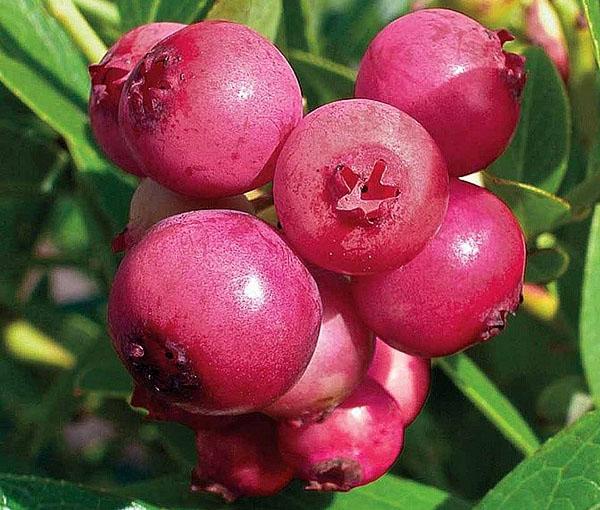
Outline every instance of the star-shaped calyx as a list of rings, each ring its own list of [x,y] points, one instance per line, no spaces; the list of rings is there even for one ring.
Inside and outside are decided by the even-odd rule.
[[[335,178],[338,184],[338,189],[342,189],[344,193],[337,201],[335,208],[339,211],[343,211],[357,215],[361,218],[373,223],[384,215],[382,204],[395,199],[400,193],[398,187],[382,183],[382,178],[387,166],[384,160],[379,159],[375,163],[371,172],[366,180],[356,173],[350,166],[343,164],[338,165],[335,170]]]

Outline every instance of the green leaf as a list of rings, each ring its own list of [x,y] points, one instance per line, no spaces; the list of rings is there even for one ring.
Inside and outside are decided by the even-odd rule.
[[[3,410],[9,413],[21,422],[28,422],[31,413],[31,409],[38,405],[40,400],[40,392],[33,379],[31,373],[14,362],[9,359],[0,359],[0,405]]]
[[[285,31],[285,42],[287,47],[297,49],[315,54],[319,54],[319,47],[317,29],[317,16],[315,12],[316,9],[311,0],[286,0],[283,5],[283,19]]]
[[[490,173],[503,178],[527,183],[552,193],[557,192],[568,168],[571,129],[569,104],[563,82],[554,66],[542,49],[533,47],[526,50],[528,78],[522,102],[520,120],[512,142],[503,154],[489,168]]]
[[[300,510],[312,508],[326,508],[330,510],[341,510],[371,508],[379,510],[403,510],[409,508],[413,510],[467,510],[471,505],[438,489],[388,475],[364,487],[357,488],[345,494],[320,493],[304,491],[299,483],[293,483],[276,496],[252,500],[242,499],[232,504],[226,504],[206,496],[189,494],[189,474],[167,477],[122,488],[118,492],[131,498],[141,498],[157,506],[172,509],[192,508],[206,510],[278,510],[284,508],[292,510]]]
[[[143,502],[115,496],[63,481],[57,481],[30,476],[3,474],[0,477],[0,501],[3,508],[13,510],[49,509],[54,508],[109,510],[121,510],[125,509],[138,510],[152,510],[156,508]]]
[[[160,0],[118,0],[117,4],[119,9],[121,22],[121,27],[123,31],[127,31],[133,28],[156,20]],[[184,0],[178,0],[178,2],[170,2],[176,4],[180,2],[184,4]]]
[[[550,440],[531,458],[524,461],[511,472],[494,488],[490,491],[476,507],[478,510],[517,509],[539,510],[546,509],[586,509],[597,508],[600,501],[600,439],[600,410],[585,416]]]
[[[527,237],[531,238],[540,233],[550,231],[569,219],[571,215],[571,207],[567,201],[531,185],[500,178],[484,172],[484,182],[487,188],[494,193],[508,205],[517,217]]]
[[[436,361],[446,374],[463,393],[498,429],[512,444],[526,455],[531,455],[539,448],[539,442],[535,435],[517,410],[511,403],[476,365],[471,359],[464,354],[459,354],[451,357],[441,358]]]
[[[135,179],[119,171],[101,155],[92,138],[87,117],[87,101],[89,82],[86,64],[81,55],[63,31],[35,0],[13,0],[0,9],[0,81],[39,117],[62,135],[66,140],[76,165],[81,172],[81,183],[88,189],[90,201],[97,201],[108,223],[107,230],[115,231],[122,227],[127,217],[128,199],[133,192]]]
[[[596,61],[600,68],[600,3],[595,0],[583,0],[584,9],[589,26],[593,41],[595,51]]]
[[[590,175],[584,180],[575,186],[564,198],[570,203],[573,210],[573,218],[580,219],[587,217],[594,205],[600,201],[600,173],[596,173]]]
[[[85,393],[92,393],[109,398],[119,398],[125,400],[130,396],[132,389],[132,379],[117,359],[114,363],[95,363],[83,369],[78,375],[75,381],[75,386],[77,390]],[[116,354],[114,356],[116,360]]]
[[[568,268],[569,262],[569,257],[567,252],[557,245],[551,248],[535,249],[528,253],[525,280],[528,282],[541,284],[548,283],[557,279],[565,273]]]
[[[596,206],[592,221],[585,264],[580,315],[580,344],[582,360],[586,377],[595,403],[600,406],[600,315],[599,311],[600,295],[600,206]]]
[[[233,21],[247,25],[272,41],[276,38],[282,13],[282,0],[218,0],[209,11],[206,17],[208,19],[220,19]]]
[[[205,11],[215,0],[179,0],[175,2],[171,0],[160,0],[156,20],[163,21],[174,21],[189,24],[199,19]]]
[[[354,85],[356,74],[352,69],[315,55],[298,50],[291,50],[286,54],[289,60],[297,74],[304,93],[309,98],[309,105],[311,109],[338,99],[353,97]]]

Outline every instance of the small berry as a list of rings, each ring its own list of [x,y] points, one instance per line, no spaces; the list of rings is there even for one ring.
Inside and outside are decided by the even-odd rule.
[[[273,190],[276,209],[287,240],[304,259],[331,271],[348,274],[363,274],[389,270],[407,262],[417,254],[438,229],[447,205],[447,172],[442,156],[428,133],[412,118],[391,106],[368,100],[345,100],[328,104],[314,111],[304,118],[288,139],[277,163]]]
[[[139,26],[122,36],[110,49],[100,62],[89,67],[92,84],[89,103],[89,113],[91,126],[95,139],[108,157],[118,166],[124,170],[135,175],[142,176],[146,173],[134,158],[118,130],[118,107],[123,87],[131,72],[141,58],[159,41],[186,26],[176,23],[161,22]]]
[[[402,413],[394,399],[377,383],[367,378],[343,404],[338,407],[322,422],[306,424],[300,427],[287,423],[279,423],[279,447],[284,460],[294,468],[298,477],[308,482],[307,490],[336,491],[347,491],[355,487],[369,483],[384,475],[401,452],[403,445],[404,427]]]
[[[238,210],[249,213],[253,212],[252,204],[242,195],[217,199],[196,199],[181,195],[166,188],[146,177],[141,181],[133,195],[130,205],[129,220],[126,228],[113,239],[113,250],[116,252],[128,249],[141,240],[147,230],[155,224],[168,217],[193,210],[222,209]]]
[[[150,229],[141,241],[127,252],[116,274],[108,304],[108,322],[115,349],[137,383],[186,410],[211,414],[240,414],[264,408],[285,393],[302,375],[315,349],[321,318],[321,304],[316,284],[304,266],[273,229],[261,221],[243,212],[210,210],[190,212],[168,218]]]
[[[214,198],[239,194],[258,187],[271,180],[281,145],[302,116],[302,100],[299,85],[292,69],[277,48],[253,30],[240,24],[223,21],[203,21],[187,27],[157,45],[142,60],[132,73],[123,91],[119,114],[121,131],[132,151],[144,166],[147,175],[169,189],[185,195],[203,198]]]
[[[321,270],[314,270],[312,273],[318,286],[323,306],[323,317],[316,349],[306,370],[298,382],[284,395],[263,411],[276,419],[289,419],[298,423],[321,419],[349,396],[365,376],[373,353],[373,337],[356,315],[348,281],[342,276]]]
[[[512,36],[504,30],[494,32],[487,29],[474,20],[457,12],[444,9],[424,9],[401,17],[384,28],[370,44],[361,62],[357,79],[355,93],[356,97],[378,100],[395,106],[412,116],[428,130],[437,143],[447,162],[450,175],[459,176],[482,170],[499,156],[507,146],[518,122],[520,106],[519,101],[525,81],[524,57],[502,50],[503,43],[512,40]]]
[[[449,355],[497,335],[505,326],[507,316],[518,308],[523,282],[526,253],[524,236],[516,219],[508,207],[490,192],[477,186],[453,179],[450,186],[450,198],[448,210],[440,231],[419,255],[408,264],[389,273],[354,278],[353,292],[358,312],[369,327],[391,346],[408,353],[428,358]]]
[[[236,418],[234,423],[219,429],[197,429],[196,434],[196,446],[198,458],[198,464],[192,473],[192,492],[205,492],[220,495],[226,502],[232,502],[240,496],[272,496],[282,489],[292,480],[293,470],[284,463],[277,447],[275,422],[266,416],[255,414]]]
[[[382,385],[385,390],[395,399],[403,414],[403,420],[406,426],[412,423],[423,407],[428,395],[430,383],[430,360],[406,354],[389,346],[380,339],[376,339],[374,356],[368,371],[368,376]]]

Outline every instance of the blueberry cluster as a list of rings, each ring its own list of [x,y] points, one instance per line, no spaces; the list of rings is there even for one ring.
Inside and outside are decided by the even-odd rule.
[[[524,58],[501,49],[511,34],[491,31],[465,16],[449,10],[433,9],[411,13],[389,24],[373,40],[360,64],[354,98],[329,103],[304,116],[301,89],[290,65],[274,45],[246,26],[224,21],[204,21],[187,26],[174,23],[152,23],[127,32],[97,65],[91,66],[92,86],[89,110],[93,133],[109,158],[126,171],[143,178],[131,202],[129,224],[114,240],[114,250],[126,252],[115,277],[109,300],[108,323],[115,350],[135,381],[132,405],[148,409],[150,419],[180,422],[195,430],[198,464],[192,475],[192,489],[219,494],[225,499],[276,494],[295,476],[306,481],[308,489],[345,491],[377,479],[388,470],[402,450],[404,429],[418,416],[429,391],[430,358],[452,354],[497,335],[519,304],[526,256],[523,233],[511,212],[494,194],[457,178],[484,169],[506,149],[519,118],[519,100],[524,84]],[[262,220],[268,210],[273,226]]]

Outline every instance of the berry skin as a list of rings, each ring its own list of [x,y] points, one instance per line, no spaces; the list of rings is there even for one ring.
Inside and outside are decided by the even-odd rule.
[[[507,146],[518,122],[520,106],[519,99],[525,82],[524,57],[501,50],[503,43],[513,39],[507,31],[492,32],[474,20],[457,12],[443,9],[425,9],[401,17],[384,28],[371,43],[360,64],[355,91],[355,96],[378,100],[395,106],[412,116],[429,131],[447,160],[450,176],[461,176],[483,169],[498,157]]]
[[[240,496],[268,496],[276,494],[292,480],[293,470],[285,464],[278,450],[275,438],[277,432],[275,422],[266,416],[257,414],[238,417],[232,425],[217,429],[200,429],[196,431],[196,445],[198,457],[198,464],[192,473],[192,492],[206,492],[219,495],[227,502],[232,502]]]
[[[274,45],[244,25],[223,21],[204,21],[189,26],[158,44],[143,59],[131,74],[122,95],[119,119],[122,133],[133,152],[146,169],[147,175],[169,189],[185,195],[201,198],[215,198],[239,194],[258,187],[272,179],[276,159],[283,142],[302,116],[302,101],[299,85],[291,67]]]
[[[126,227],[113,241],[113,252],[123,251],[130,248],[140,240],[148,229],[162,219],[182,213],[194,210],[217,209],[226,209],[237,210],[253,214],[253,207],[249,200],[243,195],[218,199],[196,199],[181,195],[166,188],[146,177],[141,181],[133,195],[130,206],[129,221]]]
[[[118,166],[128,172],[142,177],[145,173],[143,169],[135,160],[125,142],[119,133],[118,122],[118,108],[122,90],[125,83],[131,72],[141,58],[157,43],[164,38],[186,26],[178,23],[160,22],[140,26],[123,35],[110,49],[100,62],[89,67],[92,84],[89,103],[89,114],[92,131],[96,140],[107,156]]]
[[[324,421],[297,427],[289,423],[279,423],[279,447],[285,462],[294,468],[298,477],[308,482],[307,489],[325,491],[345,491],[372,482],[386,473],[402,450],[403,444],[404,428],[402,413],[394,399],[377,383],[367,378],[344,403],[334,410]]]
[[[274,181],[274,200],[278,216],[287,240],[304,259],[331,271],[348,274],[364,274],[389,270],[407,262],[417,254],[438,229],[447,206],[447,172],[443,158],[429,134],[412,118],[391,106],[368,100],[345,100],[328,104],[314,111],[304,118],[288,139],[278,161]]]
[[[321,318],[321,304],[316,284],[300,261],[271,227],[248,214],[235,211],[210,210],[185,213],[165,219],[148,231],[142,240],[127,252],[116,274],[108,303],[108,322],[115,349],[137,383],[184,409],[209,414],[240,414],[264,408],[286,392],[302,375],[315,349]]]
[[[306,370],[298,382],[283,396],[262,412],[280,420],[287,419],[300,423],[321,419],[349,396],[365,376],[373,353],[373,336],[360,321],[355,312],[348,281],[342,276],[321,270],[313,270],[313,275],[318,286],[323,306],[323,318],[315,352]]]
[[[395,399],[403,414],[403,421],[406,427],[413,422],[423,407],[428,395],[430,384],[430,360],[407,354],[392,348],[380,339],[376,339],[375,346],[375,353],[367,375],[378,383]]]
[[[508,313],[514,312],[519,304],[524,274],[526,253],[524,236],[516,219],[506,205],[491,193],[474,185],[453,179],[450,185],[450,198],[448,211],[438,234],[415,259],[408,264],[389,273],[354,278],[353,293],[359,314],[370,328],[391,346],[408,353],[428,358],[453,354],[478,342],[485,341],[499,333],[504,328]]]

